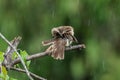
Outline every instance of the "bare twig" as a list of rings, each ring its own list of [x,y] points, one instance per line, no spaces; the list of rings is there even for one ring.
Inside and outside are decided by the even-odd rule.
[[[29,72],[31,76],[35,78],[35,80],[37,79],[38,80],[46,80],[46,79],[35,74],[31,72]],[[13,67],[10,67],[10,70],[14,70],[19,72],[26,73],[26,71],[22,69]]]
[[[23,60],[22,59],[22,58],[13,45],[0,33],[0,37],[10,46],[11,46],[11,49],[12,47],[14,51],[15,51],[19,58],[26,72],[26,73],[28,76],[30,80],[33,80],[33,78],[31,77],[29,72]]]
[[[27,61],[38,58],[45,56],[51,53],[52,52],[43,52],[39,53],[35,53],[32,55],[31,55],[26,58]],[[85,48],[85,45],[83,44],[78,44],[80,45],[76,45],[69,47],[66,48],[66,51],[76,49],[80,49]],[[12,65],[14,65],[20,63],[20,59],[17,59],[13,61]]]
[[[6,66],[4,67],[8,66],[11,66],[12,60],[13,62],[12,55],[14,52],[13,48],[10,46],[8,46],[7,49],[4,54],[4,59],[2,63],[2,65]],[[16,37],[10,42],[12,45],[12,47],[13,45],[16,50],[19,43],[20,43],[21,37],[19,36],[20,37]],[[9,69],[9,68],[8,67],[8,69]]]

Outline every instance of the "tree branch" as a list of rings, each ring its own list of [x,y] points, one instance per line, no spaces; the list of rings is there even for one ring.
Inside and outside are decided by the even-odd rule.
[[[31,76],[35,78],[35,80],[46,80],[46,79],[35,74],[31,72],[29,72]],[[22,69],[13,67],[10,67],[10,70],[14,70],[19,72],[26,73],[26,71]]]
[[[45,56],[51,53],[52,52],[43,52],[39,53],[34,53],[34,54],[27,57],[26,59],[27,61],[38,58]],[[69,47],[67,47],[66,50],[67,51],[75,49],[80,49],[85,48],[85,45],[83,44],[78,44],[80,45],[76,45]],[[14,60],[12,64],[13,65],[20,63],[20,59],[19,58],[15,60]]]
[[[8,43],[12,50],[13,49],[13,51],[15,51],[17,53],[18,56],[18,58],[13,61],[12,62],[10,67],[6,66],[6,68],[9,68],[10,70],[15,70],[20,72],[22,72],[27,74],[30,80],[33,80],[33,78],[32,77],[36,78],[37,80],[47,80],[41,77],[39,77],[38,75],[34,74],[33,73],[29,72],[23,60],[22,59],[19,53],[17,51],[16,47],[12,44],[0,33],[0,36],[4,41]],[[46,56],[46,55],[50,54],[51,52],[41,52],[41,53],[35,53],[33,55],[28,56],[26,59],[28,62],[29,60],[36,59],[36,58],[40,58],[40,57]],[[85,48],[85,45],[84,44],[79,44],[79,45],[70,46],[70,47],[68,47],[64,50],[69,51],[69,50],[80,49],[81,50],[82,48]],[[14,68],[14,67],[11,67],[12,66],[21,62],[25,70],[22,69],[19,69],[19,68]],[[31,76],[33,76],[31,77]]]
[[[0,33],[0,37],[12,48],[13,48],[14,52],[15,51],[19,58],[26,72],[26,73],[28,76],[30,80],[33,80],[32,77],[31,77],[29,72],[23,60],[22,59],[22,58],[19,53],[18,53],[16,49],[4,36]]]

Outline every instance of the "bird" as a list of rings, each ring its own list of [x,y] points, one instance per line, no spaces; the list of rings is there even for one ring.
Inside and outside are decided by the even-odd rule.
[[[55,59],[59,60],[63,60],[64,58],[64,54],[65,48],[66,46],[70,46],[72,43],[73,42],[78,42],[78,41],[74,35],[74,30],[72,26],[58,26],[60,27],[55,27],[51,29],[52,39],[44,41],[42,41],[43,46],[46,46],[50,45],[46,50],[46,52],[51,52],[50,55]]]

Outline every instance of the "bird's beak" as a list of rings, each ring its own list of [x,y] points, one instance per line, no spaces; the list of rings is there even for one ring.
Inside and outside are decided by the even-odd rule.
[[[64,36],[60,33],[58,34],[62,37]]]

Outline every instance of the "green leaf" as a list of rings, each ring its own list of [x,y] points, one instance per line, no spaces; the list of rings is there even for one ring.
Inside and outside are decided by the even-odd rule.
[[[26,57],[28,56],[27,52],[25,51],[20,50],[20,53],[23,60],[26,61]]]
[[[5,67],[4,66],[0,67],[2,68],[1,71],[0,75],[0,79],[5,80],[9,80],[9,76],[7,75],[7,71]]]
[[[14,65],[15,67],[20,68],[20,66],[21,65],[18,64]]]
[[[4,76],[2,72],[0,74],[0,79],[4,79]]]
[[[27,55],[28,57],[28,53],[25,51],[20,50],[20,52],[21,56],[25,63],[28,68],[29,68],[29,64],[30,66],[31,61],[26,61]]]
[[[28,69],[29,67],[29,66],[31,62],[32,61],[26,61],[26,63],[25,63],[27,67]]]
[[[5,80],[10,80],[9,76],[7,75],[6,74]]]
[[[15,51],[12,55],[12,60],[13,60],[19,56],[17,55]]]
[[[3,75],[7,76],[5,75],[7,75],[7,71],[5,67],[3,65],[2,67],[2,71]]]
[[[0,52],[0,63],[2,63],[4,59],[3,55],[5,54],[2,52]]]

